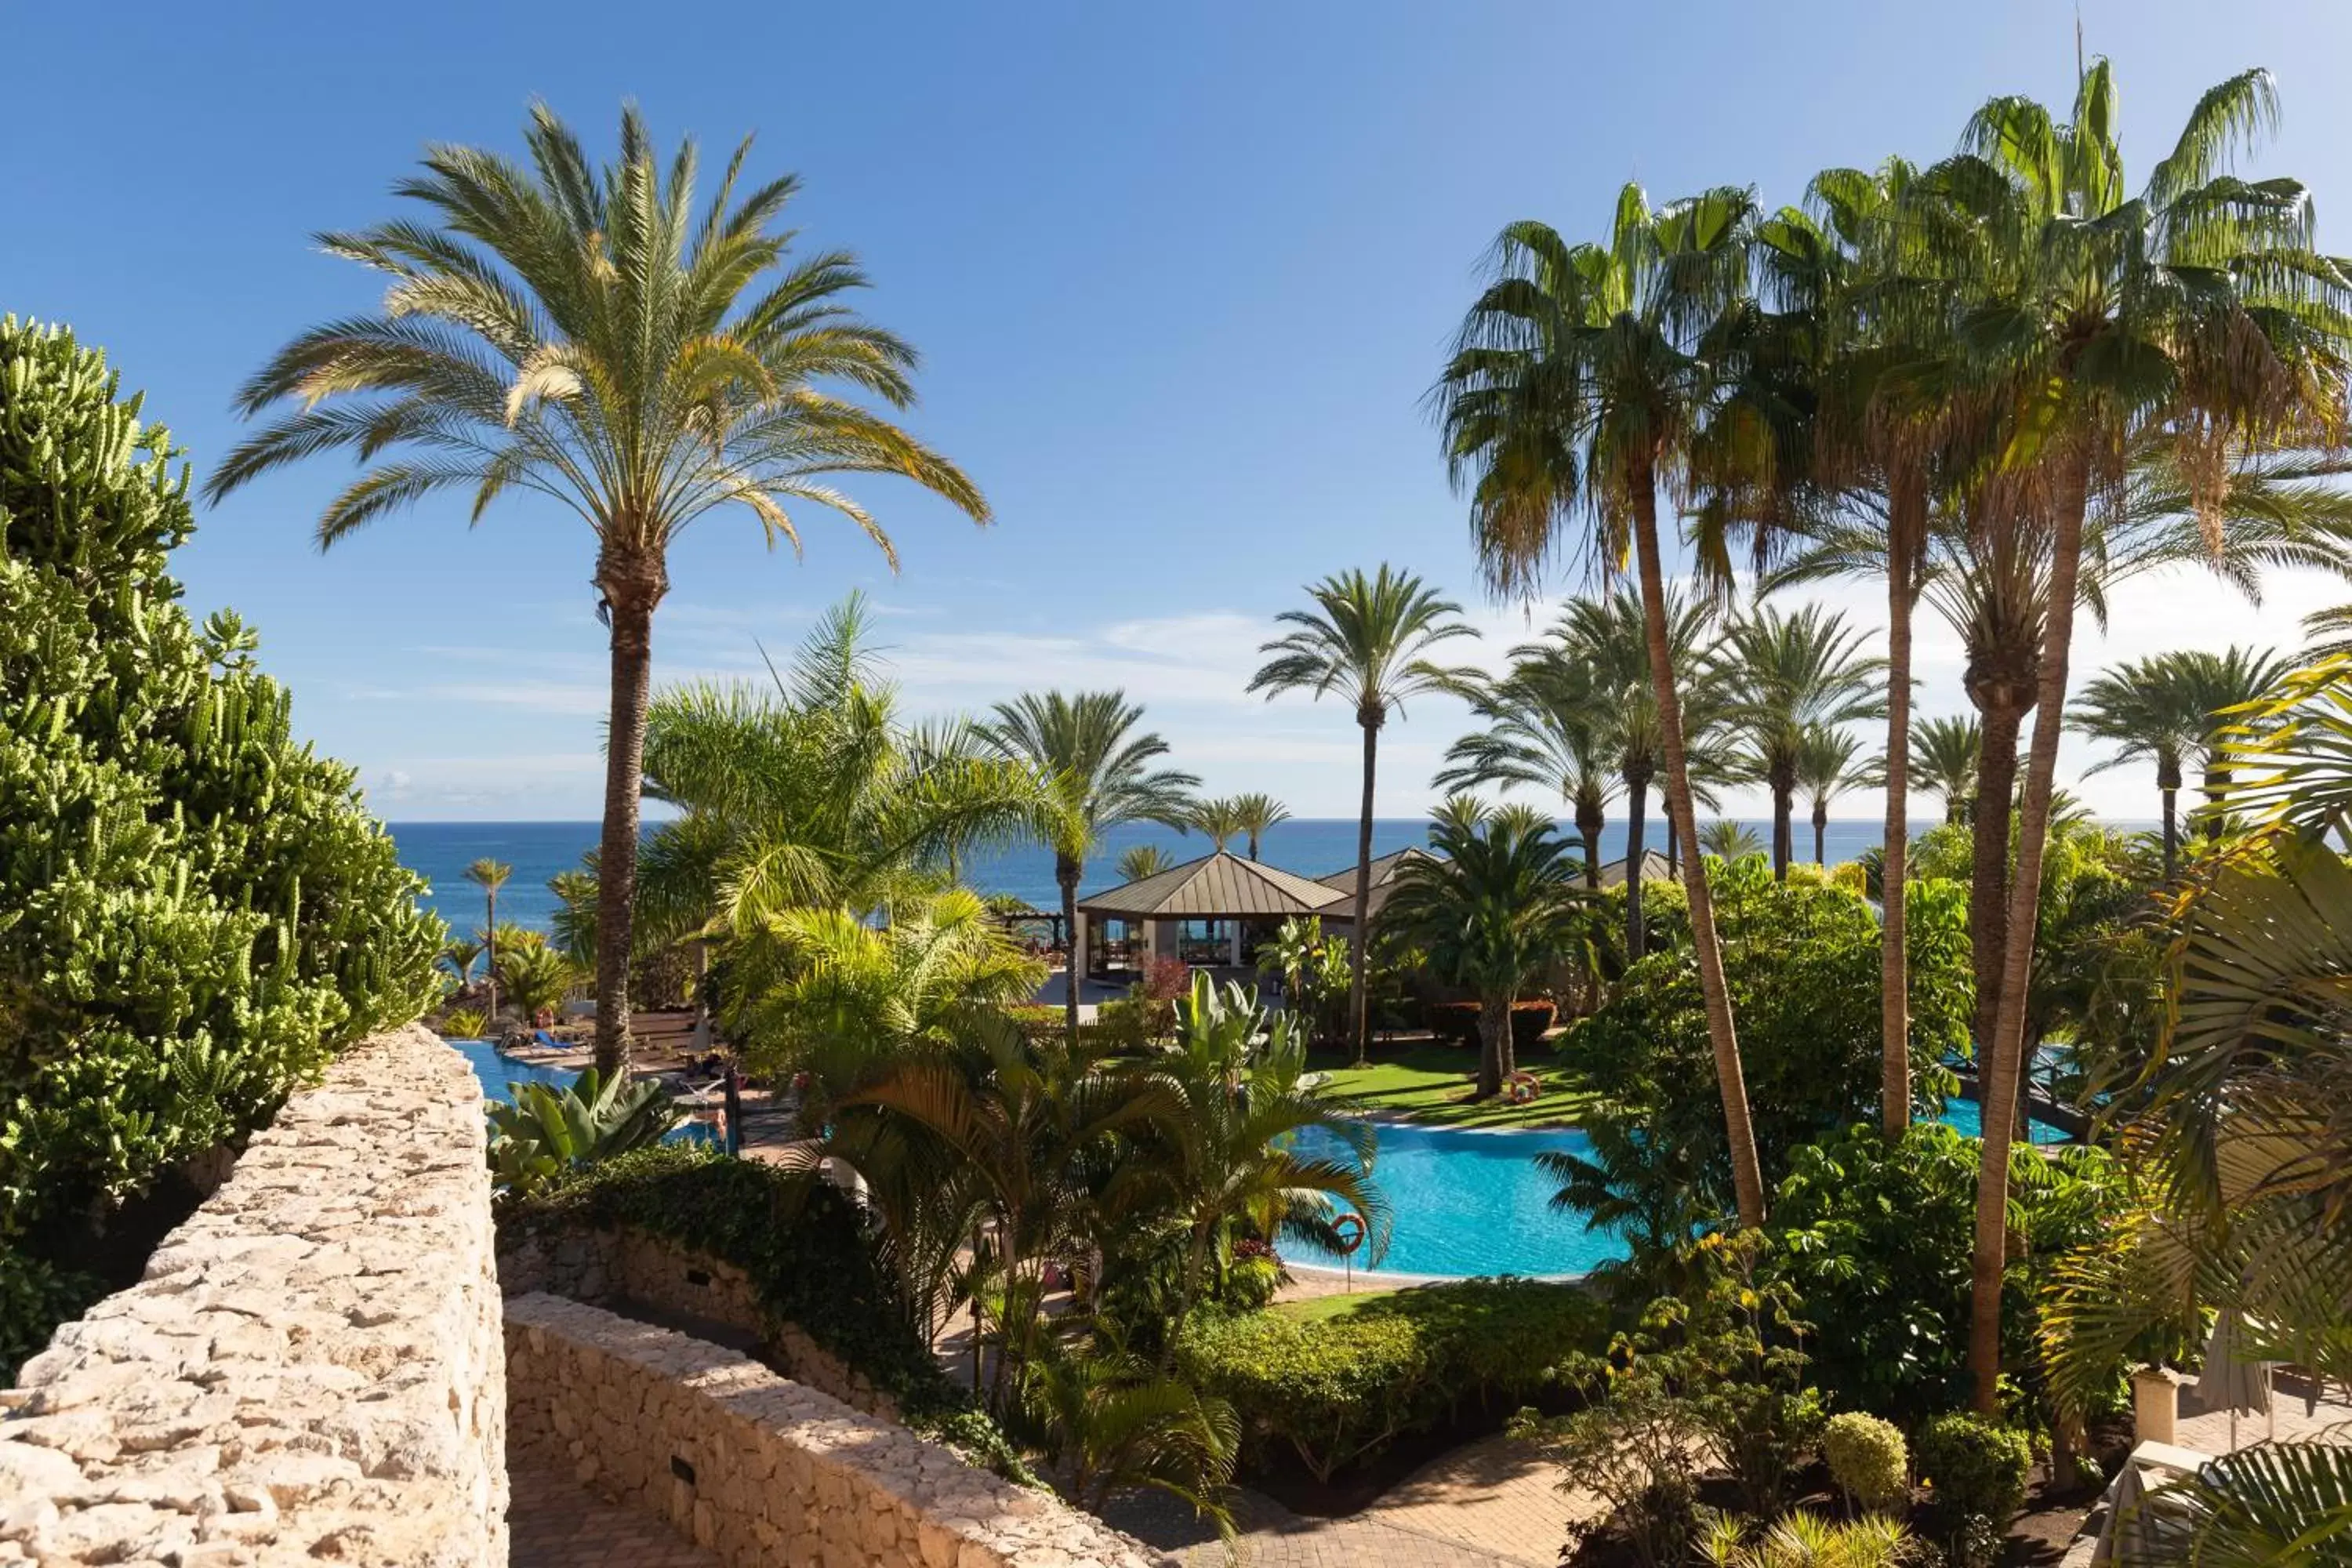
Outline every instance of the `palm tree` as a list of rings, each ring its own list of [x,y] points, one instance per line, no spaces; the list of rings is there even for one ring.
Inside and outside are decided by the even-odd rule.
[[[1976,787],[1982,728],[1973,717],[1952,716],[1922,721],[1911,729],[1909,783],[1940,798],[1948,826],[1965,822]]]
[[[604,809],[598,862],[597,1060],[608,1078],[625,1075],[630,1050],[628,986],[653,615],[667,590],[667,552],[701,514],[734,504],[756,517],[768,542],[801,542],[792,508],[802,503],[838,511],[874,539],[895,568],[896,550],[865,506],[827,481],[836,474],[904,475],[984,523],[989,506],[963,472],[886,418],[828,387],[908,406],[917,354],[903,340],[855,316],[840,300],[867,281],[851,254],[834,250],[793,261],[779,220],[799,183],[785,175],[735,196],[751,144],[739,145],[709,205],[697,213],[697,159],[691,140],[664,167],[635,110],[623,110],[618,161],[598,171],[572,131],[541,105],[528,126],[529,166],[479,148],[436,146],[399,190],[431,216],[320,237],[325,247],[393,279],[382,311],[326,323],[291,341],[240,390],[238,409],[250,417],[292,405],[241,443],[206,481],[215,502],[268,471],[326,449],[351,449],[368,468],[321,511],[316,537],[324,550],[374,519],[444,491],[467,491],[477,521],[504,491],[535,492],[577,513],[596,538],[593,585],[610,632],[611,686]]]
[[[1504,679],[1484,689],[1472,703],[1473,713],[1490,726],[1455,741],[1433,782],[1451,792],[1487,785],[1555,788],[1569,805],[1581,844],[1586,889],[1596,894],[1601,888],[1601,836],[1605,827],[1607,804],[1618,784],[1610,766],[1615,711],[1589,666],[1570,662],[1549,646],[1532,645],[1514,650],[1515,666]]]
[[[486,921],[482,934],[487,954],[485,971],[488,992],[488,1016],[494,1023],[498,1013],[498,991],[499,976],[499,931],[496,911],[498,892],[512,876],[512,866],[488,857],[476,859],[466,868],[466,879],[483,889],[486,900]]]
[[[470,987],[473,969],[484,952],[482,944],[461,939],[453,939],[445,945],[441,958],[456,978],[461,992]]]
[[[1728,862],[1763,854],[1765,850],[1764,840],[1743,824],[1732,819],[1717,819],[1709,823],[1697,837],[1700,853]]]
[[[1574,865],[1547,818],[1527,807],[1511,807],[1486,813],[1473,827],[1452,820],[1432,825],[1435,858],[1412,859],[1400,868],[1382,915],[1384,927],[1425,954],[1433,973],[1474,991],[1480,1004],[1481,1056],[1476,1094],[1489,1099],[1516,1070],[1511,1004],[1572,943],[1580,900],[1574,882]]]
[[[1679,481],[1712,413],[1740,373],[1733,343],[1718,329],[1747,299],[1747,250],[1755,205],[1748,192],[1721,188],[1654,211],[1638,185],[1622,190],[1608,242],[1571,247],[1548,226],[1527,220],[1508,226],[1496,241],[1495,279],[1471,308],[1434,395],[1452,474],[1471,491],[1473,534],[1492,588],[1505,594],[1530,590],[1560,547],[1562,526],[1580,519],[1590,525],[1570,550],[1607,569],[1631,552],[1637,572],[1671,821],[1685,845],[1698,839],[1685,739],[1670,644],[1658,501],[1660,485]],[[1703,860],[1692,855],[1683,866],[1695,948],[1726,1121],[1741,1224],[1760,1226],[1766,1201]]]
[[[1860,653],[1866,636],[1848,627],[1842,614],[1811,604],[1789,615],[1767,606],[1732,623],[1727,631],[1725,661],[1733,693],[1734,724],[1742,736],[1748,774],[1769,788],[1773,809],[1772,857],[1776,879],[1785,880],[1793,852],[1793,804],[1809,736],[1814,731],[1884,716],[1885,660]]]
[[[1351,927],[1354,963],[1349,1023],[1358,1062],[1363,1061],[1369,1042],[1367,987],[1369,897],[1379,734],[1391,712],[1402,714],[1406,699],[1436,691],[1469,697],[1476,690],[1477,672],[1465,667],[1440,666],[1428,656],[1442,644],[1478,633],[1460,618],[1460,607],[1410,573],[1397,572],[1385,563],[1369,579],[1360,568],[1335,574],[1306,588],[1316,608],[1281,612],[1276,620],[1296,629],[1262,645],[1260,652],[1275,656],[1261,666],[1246,689],[1272,697],[1289,690],[1307,690],[1317,700],[1332,693],[1349,705],[1362,733],[1362,777],[1357,871]]]
[[[2196,715],[2194,743],[2201,754],[2203,770],[2201,789],[2208,801],[2203,812],[2208,841],[2218,841],[2224,828],[2223,799],[2230,784],[2227,754],[2239,731],[2252,721],[2241,710],[2269,695],[2291,671],[2293,663],[2274,653],[2231,647],[2218,654],[2202,649],[2183,650],[2170,656],[2169,679],[2179,689],[2183,704]]]
[[[1276,825],[1290,819],[1291,815],[1286,806],[1271,795],[1260,791],[1235,795],[1233,802],[1239,814],[1242,830],[1247,834],[1247,854],[1252,861],[1259,860],[1262,837]]]
[[[2115,754],[2084,771],[2091,774],[2137,762],[2153,762],[2160,801],[2164,874],[2168,881],[2176,872],[2179,845],[2177,802],[2186,753],[2197,743],[2205,724],[2204,712],[2186,700],[2181,684],[2168,678],[2176,668],[2164,657],[2121,663],[2085,685],[2069,723],[2084,737],[2116,745]]]
[[[1806,731],[1799,747],[1795,782],[1809,798],[1816,866],[1825,865],[1825,834],[1831,801],[1848,789],[1864,787],[1875,780],[1876,770],[1869,765],[1856,765],[1864,751],[1860,740],[1842,731],[1815,726]]]
[[[1194,806],[1190,825],[1211,839],[1214,850],[1223,852],[1233,838],[1248,831],[1238,801],[1235,797],[1212,797],[1201,801]]]
[[[2225,170],[2234,153],[2276,121],[2276,100],[2269,73],[2252,69],[2209,89],[2140,195],[2125,189],[2112,69],[2102,59],[2085,70],[2070,121],[2021,96],[1990,100],[1969,122],[1962,156],[1937,180],[1945,196],[1977,214],[1987,242],[1975,256],[1984,305],[1966,313],[1958,334],[1972,374],[2019,417],[2003,467],[2040,504],[2020,509],[2011,526],[2046,522],[2049,585],[2014,875],[2011,882],[1999,1017],[1982,1078],[1984,1133],[1972,1274],[1971,1360],[1977,1408],[1990,1414],[1997,1405],[2009,1168],[2039,890],[2062,725],[2086,519],[2120,477],[2134,438],[2155,432],[2172,441],[2210,542],[2220,544],[2234,451],[2283,443],[2332,444],[2340,427],[2343,380],[2352,332],[2343,270],[2314,251],[2309,196],[2292,180],[2246,181]]]
[[[1117,874],[1126,882],[1139,881],[1170,868],[1175,863],[1159,845],[1145,844],[1134,846],[1122,852],[1117,863]]]
[[[1170,749],[1156,732],[1136,732],[1143,713],[1118,690],[1066,695],[1056,689],[995,705],[993,720],[979,724],[978,732],[1004,756],[1025,763],[1045,780],[1045,793],[1034,831],[1055,853],[1064,925],[1073,946],[1066,969],[1066,1029],[1075,1046],[1078,1026],[1079,963],[1076,900],[1086,861],[1108,829],[1124,823],[1151,821],[1181,828],[1190,826],[1193,806],[1190,793],[1200,783],[1195,774],[1150,765]]]

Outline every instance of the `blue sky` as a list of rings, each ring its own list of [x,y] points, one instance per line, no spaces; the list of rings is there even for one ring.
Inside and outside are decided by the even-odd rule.
[[[741,675],[852,586],[873,593],[911,708],[976,708],[1027,687],[1123,684],[1212,787],[1271,789],[1304,816],[1353,813],[1355,737],[1341,711],[1242,693],[1270,617],[1326,571],[1390,559],[1455,589],[1501,653],[1526,621],[1476,597],[1464,526],[1420,403],[1496,227],[1524,215],[1592,232],[1629,176],[1662,195],[1727,182],[1792,201],[1817,167],[1947,152],[1966,112],[1993,91],[2072,92],[2074,13],[2061,5],[1529,5],[614,6],[18,7],[11,17],[11,156],[0,160],[0,309],[65,321],[105,348],[203,468],[236,437],[231,392],[275,346],[310,321],[371,306],[380,285],[307,237],[392,215],[389,189],[429,140],[515,147],[528,101],[542,97],[604,148],[623,98],[637,100],[665,142],[690,132],[717,153],[756,131],[755,169],[803,176],[793,217],[811,243],[860,251],[877,282],[864,307],[926,353],[915,426],[979,479],[1001,521],[982,532],[907,486],[859,486],[905,554],[896,580],[847,525],[810,528],[806,563],[765,554],[749,517],[710,516],[682,544],[656,635],[659,679]],[[469,533],[454,502],[384,521],[321,558],[308,542],[319,503],[348,478],[339,460],[272,479],[208,513],[178,564],[197,609],[232,603],[254,623],[309,734],[359,766],[374,805],[392,818],[587,817],[598,807],[604,668],[584,535],[570,519],[515,506]],[[2352,10],[2317,3],[2232,7],[2085,4],[2088,45],[2116,60],[2135,178],[2156,158],[2204,85],[2250,63],[2278,71],[2286,125],[2259,166],[2311,184],[2330,243],[2351,247],[2336,204],[2352,204]],[[2279,581],[2260,612],[2188,577],[2134,588],[2079,666],[2182,642],[2295,641],[2294,616],[2347,595],[2315,582]],[[1389,737],[1382,813],[1416,812],[1460,710],[1431,702]],[[1930,628],[1922,655],[1927,711],[1959,708],[1957,647]],[[2144,817],[2151,791],[2134,770],[2084,785],[2103,810]],[[1870,593],[1835,595],[1874,626]]]

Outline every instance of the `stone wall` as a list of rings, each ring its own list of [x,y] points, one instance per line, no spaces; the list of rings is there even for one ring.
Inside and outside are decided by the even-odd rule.
[[[762,1308],[750,1276],[732,1265],[633,1227],[606,1230],[538,1230],[515,1237],[501,1236],[498,1258],[501,1288],[509,1296],[541,1292],[624,1310],[633,1304],[678,1318],[698,1318],[725,1325],[758,1338],[761,1357],[785,1375],[867,1414],[895,1422],[900,1415],[894,1399],[793,1323],[773,1320]]]
[[[404,1568],[502,1568],[506,1561],[505,1381],[480,1089],[462,1057],[414,1026],[374,1037],[344,1055],[255,1137],[223,1186],[152,1255],[142,1280],[62,1328],[0,1398],[0,1563],[230,1564],[320,1562]]]
[[[723,1347],[555,1296],[509,1296],[505,1305],[512,1451],[553,1466],[616,1501],[656,1513],[734,1568],[1146,1568],[1170,1561],[1045,1494],[1013,1486],[897,1426],[868,1416]]]

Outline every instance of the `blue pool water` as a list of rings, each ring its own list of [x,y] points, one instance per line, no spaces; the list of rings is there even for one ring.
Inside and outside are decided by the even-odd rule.
[[[1374,1179],[1391,1205],[1393,1227],[1388,1250],[1375,1272],[1453,1278],[1500,1274],[1550,1276],[1582,1274],[1627,1252],[1622,1240],[1612,1232],[1588,1228],[1581,1215],[1549,1206],[1559,1183],[1538,1169],[1534,1155],[1552,1150],[1589,1155],[1591,1141],[1576,1129],[1475,1132],[1386,1122],[1380,1126]],[[1979,1111],[1974,1101],[1949,1100],[1943,1121],[1971,1138],[1980,1133]],[[1336,1268],[1341,1262],[1293,1240],[1283,1242],[1283,1250],[1297,1262]],[[2063,1132],[2037,1121],[2032,1127],[2035,1143],[2063,1142]]]
[[[447,1041],[466,1058],[481,1085],[485,1099],[507,1103],[510,1098],[510,1085],[520,1082],[541,1083],[559,1087],[571,1083],[577,1074],[565,1069],[531,1063],[499,1052],[490,1040],[453,1038]],[[715,1131],[707,1124],[686,1122],[670,1131],[665,1142],[716,1142]]]

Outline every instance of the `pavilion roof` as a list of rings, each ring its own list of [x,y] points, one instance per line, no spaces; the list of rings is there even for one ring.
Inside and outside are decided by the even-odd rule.
[[[1143,879],[1081,899],[1076,908],[1090,914],[1148,919],[1224,919],[1287,917],[1322,912],[1343,896],[1327,884],[1220,850]]]

